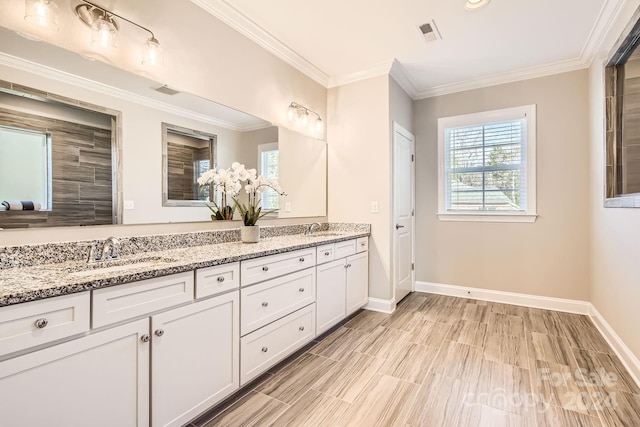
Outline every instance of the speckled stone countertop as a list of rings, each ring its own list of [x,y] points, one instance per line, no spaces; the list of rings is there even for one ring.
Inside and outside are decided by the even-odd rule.
[[[88,265],[85,261],[72,261],[44,264],[0,270],[0,306],[5,306],[127,283],[176,273],[269,255],[297,250],[329,243],[347,240],[370,235],[369,227],[331,227],[328,232],[326,229],[311,236],[305,236],[301,234],[283,235],[261,239],[260,243],[246,244],[238,241],[161,250],[141,251],[136,254],[126,255],[119,261],[112,261]],[[93,268],[117,267],[115,271],[92,273]]]

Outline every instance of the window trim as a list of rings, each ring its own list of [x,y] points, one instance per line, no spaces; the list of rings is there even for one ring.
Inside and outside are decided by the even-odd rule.
[[[438,218],[443,221],[472,221],[495,222],[535,222],[537,216],[536,193],[536,104],[469,114],[438,118]],[[445,129],[473,125],[485,124],[495,122],[521,119],[524,115],[527,120],[527,163],[526,167],[527,181],[527,208],[525,212],[467,211],[446,211],[445,188]]]

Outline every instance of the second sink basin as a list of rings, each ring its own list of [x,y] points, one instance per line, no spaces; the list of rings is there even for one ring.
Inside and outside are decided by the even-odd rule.
[[[75,277],[86,277],[103,274],[130,270],[156,266],[160,264],[175,262],[175,260],[161,257],[148,257],[132,260],[123,260],[107,261],[103,263],[90,264],[83,266],[83,268],[79,270],[72,270],[68,271],[69,275]]]

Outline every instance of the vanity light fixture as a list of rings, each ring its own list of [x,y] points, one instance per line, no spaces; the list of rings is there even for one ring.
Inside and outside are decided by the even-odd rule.
[[[466,0],[465,8],[468,10],[475,10],[481,8],[485,6],[489,3],[490,0]]]
[[[49,29],[57,31],[59,30],[58,19],[58,6],[54,0],[25,0],[25,20],[39,26]]]
[[[85,0],[82,0],[82,3],[75,7],[75,12],[79,19],[91,29],[92,33],[92,45],[98,48],[117,48],[117,36],[120,29],[116,18],[126,22],[147,32],[150,36],[142,47],[142,51],[141,64],[151,66],[158,66],[162,65],[163,53],[158,40],[151,30],[95,4]]]
[[[302,105],[295,102],[291,102],[288,109],[288,117],[290,121],[294,122],[305,129],[310,123],[310,113],[316,116],[313,126],[313,131],[317,134],[322,133],[323,127],[323,121],[318,113]]]

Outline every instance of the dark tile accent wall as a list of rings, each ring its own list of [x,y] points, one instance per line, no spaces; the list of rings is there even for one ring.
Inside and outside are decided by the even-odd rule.
[[[621,148],[623,161],[621,173],[623,190],[624,193],[636,193],[640,192],[640,77],[626,78],[624,82],[624,106],[623,143]]]
[[[14,228],[113,224],[112,158],[111,151],[112,139],[112,131],[0,108],[0,125],[51,133],[52,146],[52,210],[36,212],[30,211],[0,211],[0,228]]]
[[[171,200],[198,200],[197,187],[194,178],[194,163],[199,160],[203,160],[209,158],[209,147],[200,148],[169,142],[167,148],[168,170],[168,198]]]

